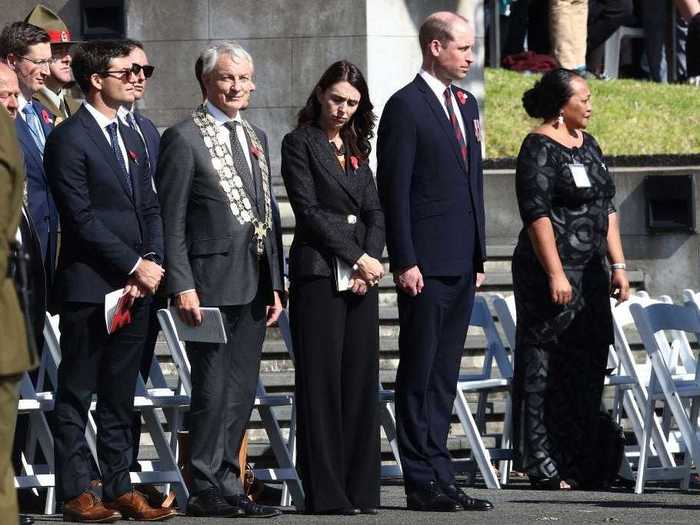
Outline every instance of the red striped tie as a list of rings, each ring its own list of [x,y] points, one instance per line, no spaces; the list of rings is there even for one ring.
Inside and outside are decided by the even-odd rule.
[[[447,106],[448,115],[454,129],[456,138],[460,148],[460,153],[466,165],[467,159],[467,147],[465,139],[463,135],[456,115],[452,103],[452,98],[450,88],[447,88],[444,93],[446,108]]]

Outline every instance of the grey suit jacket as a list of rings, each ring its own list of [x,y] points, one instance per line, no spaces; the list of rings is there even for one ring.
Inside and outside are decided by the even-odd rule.
[[[273,303],[273,290],[283,290],[283,278],[280,272],[282,255],[275,240],[277,226],[274,222],[265,240],[265,256],[259,261],[255,253],[252,225],[238,223],[230,210],[228,198],[220,186],[218,174],[213,168],[210,155],[203,141],[199,128],[188,118],[165,131],[161,140],[156,179],[164,226],[166,292],[170,295],[189,289],[196,289],[202,306],[226,306],[247,304],[252,301],[261,285],[269,304]],[[267,137],[261,129],[253,128],[264,149],[265,159],[269,163]],[[257,160],[252,161],[254,176],[260,186],[261,174]],[[262,188],[258,192],[262,199]]]

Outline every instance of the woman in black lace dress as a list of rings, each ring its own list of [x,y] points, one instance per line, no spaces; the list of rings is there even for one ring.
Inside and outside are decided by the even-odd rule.
[[[584,79],[572,71],[559,68],[544,75],[523,97],[524,107],[530,116],[543,119],[543,123],[525,138],[518,157],[516,176],[516,192],[523,225],[513,259],[513,275],[517,314],[517,337],[513,393],[516,467],[527,473],[533,485],[540,488],[558,489],[601,486],[608,478],[598,429],[602,426],[600,407],[609,344],[613,342],[612,321],[609,299],[611,293],[623,302],[629,294],[617,215],[612,200],[616,191],[598,144],[592,136],[584,132],[591,115],[591,94]],[[611,275],[605,262],[606,255],[610,263]]]

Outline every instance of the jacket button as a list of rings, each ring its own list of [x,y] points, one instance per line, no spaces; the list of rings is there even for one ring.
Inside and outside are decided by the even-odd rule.
[[[351,214],[347,216],[347,223],[350,224],[356,224],[357,222],[357,218],[355,215]]]

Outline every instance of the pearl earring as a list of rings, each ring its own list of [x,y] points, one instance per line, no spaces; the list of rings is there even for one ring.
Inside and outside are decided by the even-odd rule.
[[[564,123],[564,119],[562,114],[561,113],[558,117],[557,121],[557,125],[562,125]]]

